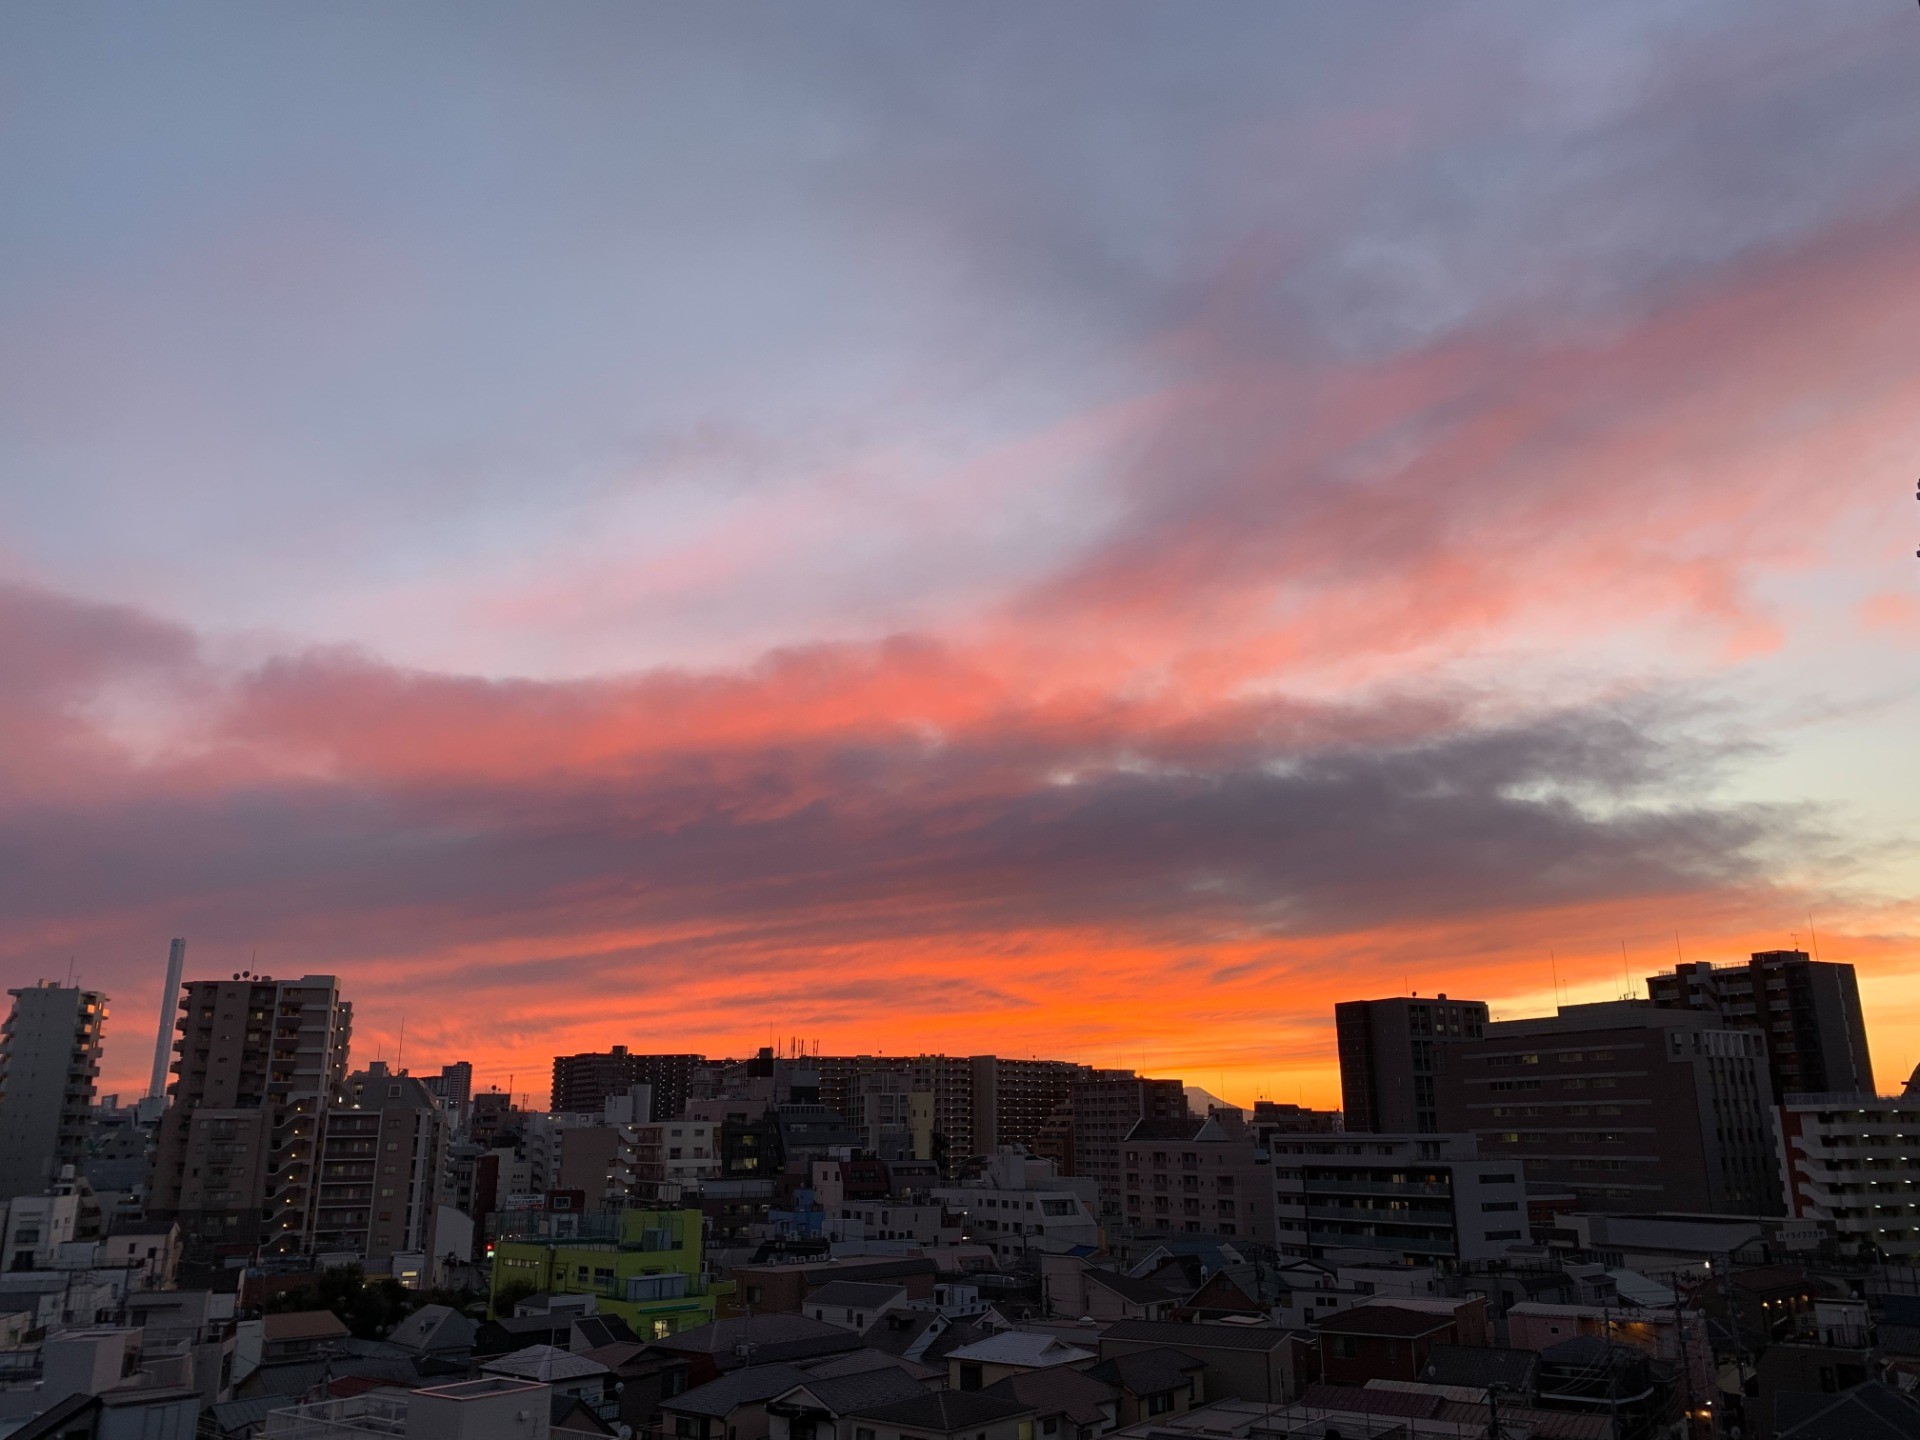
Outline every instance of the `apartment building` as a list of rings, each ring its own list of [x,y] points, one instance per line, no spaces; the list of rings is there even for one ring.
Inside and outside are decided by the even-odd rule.
[[[974,1143],[976,1154],[989,1155],[1003,1146],[1021,1146],[1031,1150],[1057,1109],[1071,1101],[1074,1082],[1091,1073],[1090,1067],[1072,1062],[984,1055],[971,1057]]]
[[[190,1245],[260,1246],[270,1254],[291,1254],[309,1249],[312,1235],[316,1160],[322,1117],[346,1077],[352,1013],[333,976],[318,975],[282,982],[261,975],[188,982],[182,995],[169,1104],[159,1126],[151,1214],[178,1220]]]
[[[1345,1130],[1390,1133],[1435,1133],[1441,1128],[1435,1094],[1437,1048],[1449,1042],[1478,1039],[1490,1017],[1486,1002],[1451,1000],[1444,993],[1430,999],[1415,997],[1343,1002],[1335,1006],[1336,1032]]]
[[[1846,1093],[1788,1095],[1779,1109],[1781,1164],[1785,1176],[1788,1213],[1796,1217],[1830,1222],[1843,1248],[1852,1252],[1868,1244],[1886,1260],[1902,1264],[1920,1264],[1920,1097],[1910,1083],[1907,1094],[1893,1099]]]
[[[665,1123],[633,1127],[630,1194],[642,1203],[678,1204],[683,1196],[696,1192],[703,1181],[721,1176],[721,1121],[678,1119]]]
[[[0,1200],[43,1193],[67,1165],[78,1167],[84,1162],[107,1007],[106,997],[101,992],[42,983],[9,991],[13,1004],[0,1035]]]
[[[377,1060],[368,1070],[353,1074],[321,1118],[312,1243],[316,1252],[353,1256],[375,1274],[395,1265],[396,1257],[433,1257],[436,1208],[447,1200],[449,1124],[439,1100],[421,1079],[393,1071]]]
[[[1089,1179],[1060,1176],[1051,1163],[1012,1148],[995,1153],[978,1178],[934,1188],[931,1196],[960,1221],[969,1243],[985,1245],[1003,1260],[1034,1253],[1063,1253],[1079,1246],[1099,1245],[1101,1238],[1097,1185]]]
[[[1783,1210],[1766,1048],[1758,1032],[1725,1028],[1709,1013],[1626,1001],[1561,1007],[1556,1016],[1489,1024],[1482,1039],[1444,1046],[1438,1087],[1443,1125],[1448,1132],[1472,1133],[1486,1157],[1523,1163],[1530,1181],[1574,1195],[1577,1209],[1604,1212],[1679,1211],[1778,1216]]]
[[[1274,1244],[1274,1197],[1268,1160],[1250,1135],[1230,1133],[1216,1118],[1142,1119],[1127,1134],[1123,1150],[1124,1221],[1135,1235],[1204,1233],[1264,1244]]]
[[[1481,1159],[1474,1137],[1466,1135],[1347,1134],[1274,1136],[1269,1143],[1277,1247],[1288,1256],[1351,1263],[1417,1264],[1452,1270],[1461,1263],[1502,1258],[1510,1245],[1527,1241],[1526,1174],[1515,1161]]]
[[[1695,1010],[1712,1015],[1725,1027],[1754,1030],[1764,1037],[1773,1094],[1818,1093],[1875,1094],[1875,1085],[1854,966],[1815,961],[1803,950],[1753,952],[1747,964],[1717,967],[1705,962],[1678,965],[1673,973],[1647,977],[1649,997],[1656,1006]]]
[[[606,1052],[590,1052],[554,1058],[550,1107],[551,1111],[600,1115],[608,1098],[628,1094],[635,1085],[648,1085],[652,1097],[653,1113],[643,1119],[655,1121],[666,1120],[683,1114],[692,1092],[695,1072],[707,1063],[702,1056],[691,1054],[631,1054],[625,1046],[617,1045]]]
[[[1074,1174],[1094,1179],[1099,1187],[1100,1214],[1116,1220],[1122,1212],[1125,1139],[1140,1121],[1184,1121],[1188,1113],[1183,1083],[1176,1079],[1146,1079],[1129,1070],[1094,1070],[1074,1082],[1071,1098]]]

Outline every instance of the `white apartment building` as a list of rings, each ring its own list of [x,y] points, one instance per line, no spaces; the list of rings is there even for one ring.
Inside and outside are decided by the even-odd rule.
[[[1529,1237],[1524,1168],[1517,1160],[1481,1160],[1472,1135],[1392,1135],[1352,1133],[1337,1135],[1272,1136],[1270,1142],[1278,1246],[1283,1254],[1318,1260],[1378,1259],[1393,1264],[1415,1263],[1449,1268],[1457,1262],[1499,1258]]]
[[[996,1151],[980,1180],[935,1188],[932,1196],[960,1219],[968,1242],[986,1246],[1003,1260],[1031,1253],[1061,1253],[1080,1245],[1100,1244],[1097,1182],[1091,1178],[1059,1177],[1052,1162],[1012,1148]]]
[[[1920,1256],[1920,1096],[1910,1094],[1895,1098],[1842,1094],[1789,1094],[1779,1109],[1778,1139],[1789,1213],[1798,1218],[1831,1222],[1843,1249],[1870,1243],[1888,1260],[1911,1264]]]

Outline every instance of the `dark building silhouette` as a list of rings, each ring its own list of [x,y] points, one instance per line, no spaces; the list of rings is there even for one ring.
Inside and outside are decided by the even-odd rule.
[[[1439,1128],[1434,1085],[1437,1047],[1450,1042],[1479,1039],[1489,1018],[1488,1006],[1481,1001],[1453,1000],[1442,994],[1428,1000],[1415,997],[1343,1002],[1334,1007],[1345,1131],[1393,1134],[1435,1133]]]
[[[632,1054],[623,1046],[614,1046],[611,1050],[556,1057],[553,1063],[551,1109],[559,1112],[600,1114],[607,1099],[626,1094],[634,1085],[649,1085],[652,1090],[652,1121],[659,1122],[682,1115],[687,1104],[695,1070],[706,1063],[703,1056],[688,1054]]]
[[[1793,1093],[1840,1093],[1872,1095],[1876,1093],[1855,972],[1851,965],[1815,961],[1801,950],[1755,951],[1747,963],[1721,967],[1702,962],[1679,965],[1674,972],[1647,978],[1649,997],[1656,1006],[1703,1011],[1734,1028],[1756,1030],[1765,1037],[1770,1075],[1776,1098]]]

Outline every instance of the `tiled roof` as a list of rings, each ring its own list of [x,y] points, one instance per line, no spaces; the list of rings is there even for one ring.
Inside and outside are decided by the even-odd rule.
[[[940,1390],[855,1412],[860,1418],[876,1420],[891,1427],[945,1433],[982,1427],[1035,1413],[1034,1407],[1012,1397],[980,1391]]]
[[[1159,1394],[1187,1387],[1193,1373],[1205,1369],[1205,1363],[1175,1348],[1163,1346],[1111,1356],[1094,1367],[1090,1373],[1099,1379],[1115,1384],[1137,1396]]]
[[[313,1310],[269,1314],[263,1319],[264,1339],[270,1343],[275,1343],[310,1339],[315,1340],[342,1338],[349,1335],[348,1327],[330,1310]]]
[[[1785,1392],[1775,1396],[1775,1434],[1778,1440],[1920,1440],[1920,1403],[1883,1382],[1872,1381],[1837,1396]]]
[[[801,1390],[823,1409],[836,1416],[925,1394],[925,1385],[897,1367],[845,1375],[819,1378],[803,1375],[799,1384],[789,1389],[780,1399],[786,1403],[805,1403],[789,1399]]]
[[[1181,1298],[1179,1293],[1174,1292],[1159,1280],[1142,1277],[1135,1277],[1110,1271],[1090,1269],[1083,1273],[1086,1280],[1110,1290],[1129,1302],[1144,1305],[1170,1302]]]
[[[1041,1418],[1060,1414],[1072,1424],[1099,1426],[1109,1418],[1105,1407],[1117,1399],[1114,1387],[1089,1372],[1062,1366],[1028,1371],[1007,1376],[981,1393],[1005,1395],[1033,1408]]]
[[[1453,1316],[1400,1308],[1387,1304],[1371,1304],[1354,1307],[1316,1320],[1314,1327],[1322,1332],[1368,1336],[1416,1337],[1451,1329],[1454,1323]]]
[[[898,1298],[905,1288],[899,1285],[842,1280],[835,1280],[807,1293],[805,1304],[810,1305],[842,1306],[852,1308],[876,1309]]]
[[[577,1355],[550,1345],[535,1345],[487,1360],[480,1367],[483,1374],[499,1375],[546,1383],[609,1374],[608,1367],[583,1355]]]
[[[1269,1351],[1286,1345],[1300,1332],[1274,1326],[1207,1324],[1187,1324],[1178,1322],[1133,1319],[1118,1321],[1105,1328],[1101,1335],[1101,1344],[1111,1341],[1130,1341],[1173,1346],[1190,1352],[1199,1349],[1228,1349],[1254,1351]]]
[[[1365,1388],[1314,1382],[1302,1394],[1300,1404],[1311,1408],[1421,1419],[1434,1417],[1438,1412],[1445,1398],[1437,1393]]]
[[[1008,1330],[948,1352],[948,1359],[1034,1368],[1075,1363],[1096,1358],[1093,1352],[1070,1344],[1053,1335],[1014,1330]]]
[[[785,1362],[742,1367],[706,1384],[695,1387],[677,1396],[662,1400],[660,1408],[667,1412],[723,1418],[741,1405],[760,1403],[791,1390],[807,1381],[807,1373]]]

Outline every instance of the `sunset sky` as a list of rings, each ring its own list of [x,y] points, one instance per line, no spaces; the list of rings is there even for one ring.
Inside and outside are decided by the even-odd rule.
[[[1602,997],[1673,963],[1806,943],[1859,967],[1879,1084],[1897,1090],[1920,1050],[1920,18],[1911,2],[1061,4],[12,6],[0,14],[0,967],[10,985],[75,974],[112,997],[104,1090],[144,1088],[169,937],[188,937],[189,975],[338,973],[356,1009],[355,1059],[454,1060],[541,1098],[553,1054],[610,1045],[734,1054],[792,1035],[831,1051],[1039,1054],[1146,1068],[1228,1095],[1335,1103],[1334,999],[1441,989],[1519,1015]]]

